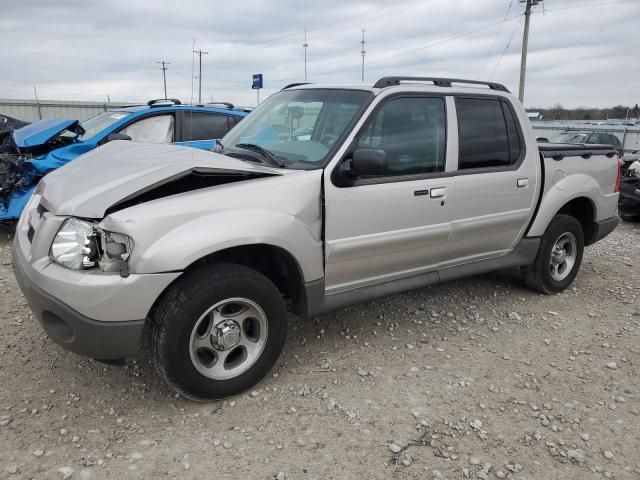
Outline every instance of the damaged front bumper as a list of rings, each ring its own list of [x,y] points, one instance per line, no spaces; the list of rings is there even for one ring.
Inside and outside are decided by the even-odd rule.
[[[75,353],[97,359],[117,359],[135,356],[145,320],[154,303],[168,285],[179,276],[179,272],[152,274],[132,274],[125,278],[116,273],[71,270],[55,263],[48,257],[52,239],[66,218],[36,208],[38,198],[34,197],[33,208],[23,214],[17,226],[13,244],[13,267],[17,281],[34,315],[51,339],[66,349]]]

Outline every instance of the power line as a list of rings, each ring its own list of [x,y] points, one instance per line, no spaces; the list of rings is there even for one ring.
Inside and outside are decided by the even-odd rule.
[[[581,3],[580,5],[576,5],[556,8],[550,9],[545,8],[545,12],[552,12],[579,8],[590,7],[594,7],[605,6],[615,4],[634,3],[640,1],[640,0],[615,0],[617,1],[612,1],[593,3]]]
[[[520,24],[518,23],[517,23],[503,51],[498,60],[494,66],[491,73],[488,77],[488,80],[490,80],[501,62],[511,44]]]
[[[370,65],[384,62],[406,55],[441,45],[478,32],[483,31],[503,23],[508,22],[520,17],[521,15],[519,14],[514,16],[509,17],[505,20],[503,20],[484,26],[464,31],[442,39],[431,42],[415,48],[413,48],[389,55],[367,62],[367,65]],[[319,73],[315,75],[326,75],[356,68],[356,66],[350,66]],[[288,78],[284,79],[273,80],[275,81],[287,81],[295,79],[293,78]]]
[[[495,47],[499,36],[502,30],[504,23],[501,23],[498,30],[495,35],[489,52],[484,61],[478,78],[481,78],[484,71],[487,63],[489,59],[493,53]],[[513,0],[510,0],[507,8],[504,15],[503,20],[506,19],[513,3]]]
[[[407,0],[395,0],[397,1],[388,2],[385,6],[372,9],[364,13],[356,14],[333,21],[318,25],[314,27],[306,28],[307,33],[327,28],[357,19],[363,20],[362,19],[371,15],[376,14],[402,3],[406,3],[405,7],[415,4],[421,3],[425,0],[415,0],[407,2]],[[261,45],[296,36],[303,34],[303,31],[298,30],[293,32],[270,38],[240,45],[234,46],[224,50],[217,50],[210,52],[213,54],[225,53],[244,48],[249,48],[254,46]],[[396,13],[392,11],[389,15]]]

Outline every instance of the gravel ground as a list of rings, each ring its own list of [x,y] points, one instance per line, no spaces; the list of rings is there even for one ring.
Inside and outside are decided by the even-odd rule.
[[[33,319],[11,273],[9,241],[3,232],[0,248],[0,477],[14,479],[242,478],[253,479],[445,479],[478,478],[545,479],[640,478],[640,306],[639,302],[640,228],[624,224],[605,240],[587,249],[580,274],[571,289],[557,296],[541,296],[526,289],[512,272],[487,275],[395,296],[307,321],[291,318],[287,348],[271,375],[249,393],[218,403],[194,403],[177,398],[162,384],[146,361],[128,363],[125,367],[107,366],[67,353],[50,341]]]

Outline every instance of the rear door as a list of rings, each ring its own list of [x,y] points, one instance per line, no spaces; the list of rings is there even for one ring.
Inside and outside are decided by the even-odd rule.
[[[357,178],[347,186],[336,184],[328,170],[325,174],[325,216],[326,266],[325,277],[326,293],[331,294],[435,270],[446,254],[447,242],[451,232],[448,202],[452,193],[452,179],[445,170],[457,159],[450,153],[452,138],[447,135],[447,102],[444,96],[409,94],[396,94],[380,101],[357,134],[352,149],[376,149],[385,151],[389,164],[388,171],[380,175]],[[334,169],[342,168],[340,162]]]
[[[455,196],[450,203],[450,217],[452,228],[447,260],[442,263],[443,267],[500,256],[513,249],[523,234],[532,217],[537,196],[536,186],[540,184],[540,163],[537,149],[527,150],[525,136],[530,134],[519,126],[525,121],[522,112],[516,111],[506,99],[490,96],[455,96],[455,106],[458,129],[458,162],[455,180]]]

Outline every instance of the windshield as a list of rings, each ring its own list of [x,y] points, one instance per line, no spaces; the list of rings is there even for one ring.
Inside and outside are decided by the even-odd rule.
[[[124,118],[130,115],[130,112],[120,111],[111,111],[100,114],[82,122],[80,124],[85,131],[83,135],[78,138],[81,140],[87,140]]]
[[[284,90],[273,95],[228,133],[221,141],[223,148],[222,153],[246,153],[249,149],[255,155],[266,150],[286,167],[295,163],[294,168],[310,169],[322,168],[331,149],[347,130],[357,113],[372,96],[370,92],[350,90],[314,89]]]
[[[574,144],[583,143],[586,138],[586,134],[583,134],[571,132],[564,132],[566,133],[561,133],[551,138],[551,143],[563,143]]]

